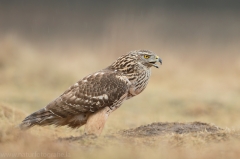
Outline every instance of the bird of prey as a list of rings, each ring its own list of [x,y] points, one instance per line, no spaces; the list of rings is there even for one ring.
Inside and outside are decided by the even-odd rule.
[[[153,52],[146,50],[135,50],[137,51],[132,51],[120,57],[108,67],[85,77],[73,85],[57,98],[41,109],[31,114],[25,118],[19,126],[23,130],[27,129],[33,126],[38,125],[42,126],[49,125],[63,126],[66,125],[72,128],[77,128],[85,124],[85,134],[89,134],[100,135],[103,129],[108,116],[115,110],[120,107],[123,101],[131,98],[141,93],[147,86],[150,76],[152,66],[158,68],[157,61],[162,64],[162,60]]]

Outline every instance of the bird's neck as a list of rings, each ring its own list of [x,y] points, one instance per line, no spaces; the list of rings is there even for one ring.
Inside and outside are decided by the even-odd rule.
[[[112,70],[113,71],[117,72],[123,75],[124,76],[126,76],[130,81],[134,80],[140,75],[146,74],[150,74],[150,68],[147,67],[140,63],[135,62],[121,63],[117,63],[117,60],[116,62],[109,66],[108,69]]]

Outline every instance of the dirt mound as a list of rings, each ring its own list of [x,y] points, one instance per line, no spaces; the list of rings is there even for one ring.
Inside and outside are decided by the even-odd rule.
[[[4,105],[0,103],[0,126],[1,124],[1,123],[8,124],[15,124],[16,122],[20,122],[24,117],[25,116],[27,115],[21,111],[16,109],[9,106]]]
[[[173,133],[178,134],[182,134],[198,132],[216,132],[223,129],[220,128],[216,126],[205,123],[199,122],[180,123],[176,122],[171,123],[165,122],[156,122],[158,123],[154,123],[146,125],[145,125],[132,129],[120,131],[120,134],[126,136],[152,136],[169,134]]]
[[[0,103],[0,143],[4,141],[9,141],[7,140],[15,139],[16,133],[15,129],[14,129],[20,121],[24,118],[25,114],[19,110],[16,109],[9,106],[4,105]]]

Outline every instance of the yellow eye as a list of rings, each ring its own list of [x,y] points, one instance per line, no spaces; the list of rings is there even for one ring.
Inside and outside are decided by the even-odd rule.
[[[147,59],[151,56],[148,55],[144,55],[144,58]]]

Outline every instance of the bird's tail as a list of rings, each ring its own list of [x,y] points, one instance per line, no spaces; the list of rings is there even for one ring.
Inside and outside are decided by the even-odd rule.
[[[25,130],[30,128],[36,125],[40,125],[42,126],[51,124],[56,118],[60,118],[54,114],[50,111],[45,109],[46,108],[43,108],[39,110],[26,117],[19,126],[19,127],[21,130]]]

